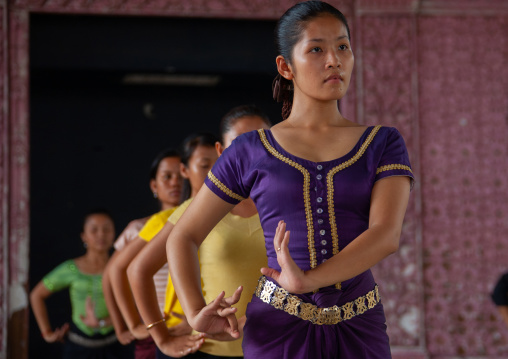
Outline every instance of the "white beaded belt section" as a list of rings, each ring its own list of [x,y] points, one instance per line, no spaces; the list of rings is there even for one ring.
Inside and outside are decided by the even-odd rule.
[[[118,340],[115,334],[113,334],[107,337],[99,339],[93,339],[84,337],[78,334],[73,332],[68,332],[68,339],[72,342],[81,346],[89,348],[100,348],[114,343]]]
[[[362,314],[368,310],[373,308],[381,301],[377,284],[374,289],[370,291],[365,295],[358,298],[339,307],[336,305],[332,307],[320,308],[313,304],[304,302],[298,297],[291,294],[287,291],[266,278],[264,275],[259,279],[255,295],[263,301],[277,309],[283,310],[289,314],[311,322],[318,325],[334,325]]]

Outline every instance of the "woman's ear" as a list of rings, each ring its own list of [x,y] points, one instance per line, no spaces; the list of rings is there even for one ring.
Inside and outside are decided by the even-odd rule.
[[[224,150],[223,146],[222,145],[218,140],[216,143],[215,141],[215,148],[218,156],[220,157],[222,153]]]
[[[286,61],[282,55],[278,55],[276,59],[277,70],[281,76],[288,80],[292,80],[293,78],[293,72],[290,66]]]
[[[183,178],[187,179],[189,178],[188,174],[188,170],[186,166],[182,163],[180,163],[180,173]]]
[[[151,179],[150,182],[150,188],[152,193],[157,193],[156,179],[155,181],[155,179]]]

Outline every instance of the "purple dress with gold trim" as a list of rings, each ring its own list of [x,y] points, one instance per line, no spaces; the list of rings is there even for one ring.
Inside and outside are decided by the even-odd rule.
[[[297,157],[287,152],[277,143],[269,130],[258,130],[241,135],[226,149],[210,172],[205,183],[214,193],[227,202],[235,204],[250,196],[256,204],[265,236],[268,265],[280,271],[273,245],[273,239],[279,220],[284,220],[291,233],[289,248],[292,258],[303,271],[314,268],[336,254],[368,228],[371,192],[376,181],[389,176],[408,176],[414,181],[404,140],[395,128],[370,126],[363,134],[353,149],[344,156],[327,162],[314,162]],[[334,286],[322,288],[315,293],[293,295],[282,288],[271,278],[261,277],[257,290],[247,308],[247,320],[244,332],[243,346],[245,358],[346,358],[350,359],[391,357],[383,310],[376,284],[370,270]]]

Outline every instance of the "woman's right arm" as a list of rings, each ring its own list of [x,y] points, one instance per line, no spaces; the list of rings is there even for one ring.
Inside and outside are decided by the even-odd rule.
[[[52,294],[45,286],[41,280],[30,293],[30,301],[34,315],[42,335],[46,342],[51,343],[58,341],[62,341],[69,328],[68,323],[64,324],[61,328],[57,328],[53,331],[48,317],[47,308],[44,301]]]
[[[173,226],[170,222],[167,222],[161,230],[140,252],[133,260],[128,267],[127,272],[129,282],[131,286],[135,301],[143,320],[147,325],[159,321],[164,315],[160,310],[157,298],[153,276],[164,264],[166,260],[165,251],[164,251],[166,240]],[[158,345],[169,334],[164,322],[151,328],[150,333]]]
[[[126,271],[129,264],[147,243],[142,239],[138,237],[121,250],[115,258],[110,259],[109,268],[109,278],[113,292],[115,298],[121,313],[131,332],[137,339],[146,339],[149,335],[144,326],[138,313],[129,284]]]
[[[161,320],[165,315],[160,311],[157,299],[155,285],[153,279],[154,274],[163,266],[166,260],[165,249],[167,238],[173,227],[173,223],[167,222],[164,226],[158,233],[140,252],[134,259],[129,266],[127,270],[128,277],[138,309],[145,324],[149,325],[153,323],[159,323],[150,327],[150,334],[154,340],[158,348],[164,353],[173,357],[184,355],[197,351],[203,343],[203,335],[190,335],[191,328],[183,335],[172,335],[166,326],[166,322]]]
[[[102,281],[104,298],[107,306],[114,329],[118,339],[121,344],[126,345],[130,343],[134,338],[130,332],[123,318],[115,299],[110,279],[110,274],[111,264],[113,263],[119,252],[115,251],[112,256],[108,262],[104,271]]]
[[[198,256],[198,248],[215,225],[235,206],[222,200],[207,187],[203,186],[199,192],[173,229],[167,241],[167,256],[172,280],[179,300],[190,324],[195,330],[212,334],[228,333],[234,338],[239,338],[238,325],[234,314],[236,310],[230,306],[237,302],[241,293],[241,287],[231,297],[224,299],[224,291],[210,304],[206,305],[201,290],[201,280]]]

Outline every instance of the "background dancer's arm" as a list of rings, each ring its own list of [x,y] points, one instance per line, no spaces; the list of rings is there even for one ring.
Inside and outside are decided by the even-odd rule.
[[[206,237],[215,226],[234,206],[222,200],[204,185],[173,229],[168,239],[167,246],[168,261],[171,275],[176,292],[190,325],[197,331],[215,334],[224,332],[228,333],[234,338],[239,338],[238,325],[235,315],[236,308],[230,306],[237,302],[241,293],[241,287],[230,297],[225,299],[222,292],[212,303],[206,305],[201,289],[201,278],[198,257],[198,248]]]
[[[172,328],[167,328],[165,321],[159,322],[165,316],[159,309],[153,277],[156,272],[163,266],[166,261],[165,247],[167,238],[173,227],[172,223],[167,222],[161,230],[140,252],[134,259],[129,266],[127,270],[128,277],[138,309],[145,324],[158,323],[150,328],[149,332],[159,348],[164,354],[174,357],[195,352],[200,348],[203,343],[203,334],[190,335],[191,329],[186,320]],[[175,314],[168,313],[170,316]]]
[[[46,288],[41,280],[30,293],[30,300],[31,306],[42,336],[46,342],[51,343],[64,340],[65,335],[69,329],[69,324],[65,323],[62,327],[56,328],[53,332],[49,319],[45,300],[53,293]]]
[[[114,295],[121,313],[131,333],[138,339],[146,339],[149,335],[138,313],[130,287],[128,280],[126,271],[128,266],[132,260],[147,243],[142,239],[137,237],[122,249],[111,264],[110,269],[110,280]]]
[[[268,268],[263,268],[262,273],[273,278],[285,289],[292,293],[306,293],[350,279],[367,270],[389,255],[397,251],[404,217],[409,199],[410,187],[410,177],[389,177],[377,181],[372,190],[369,220],[369,228],[331,258],[315,268],[305,272],[299,269],[291,257],[287,246],[290,234],[286,229],[284,224],[280,224],[274,239],[274,245],[278,258],[278,262],[281,267],[281,272]]]
[[[128,344],[135,339],[133,335],[130,332],[127,325],[124,320],[116,302],[110,280],[110,267],[113,262],[115,257],[118,255],[118,251],[115,251],[109,261],[103,273],[102,283],[103,289],[104,298],[106,303],[115,332],[120,343],[124,345]]]

